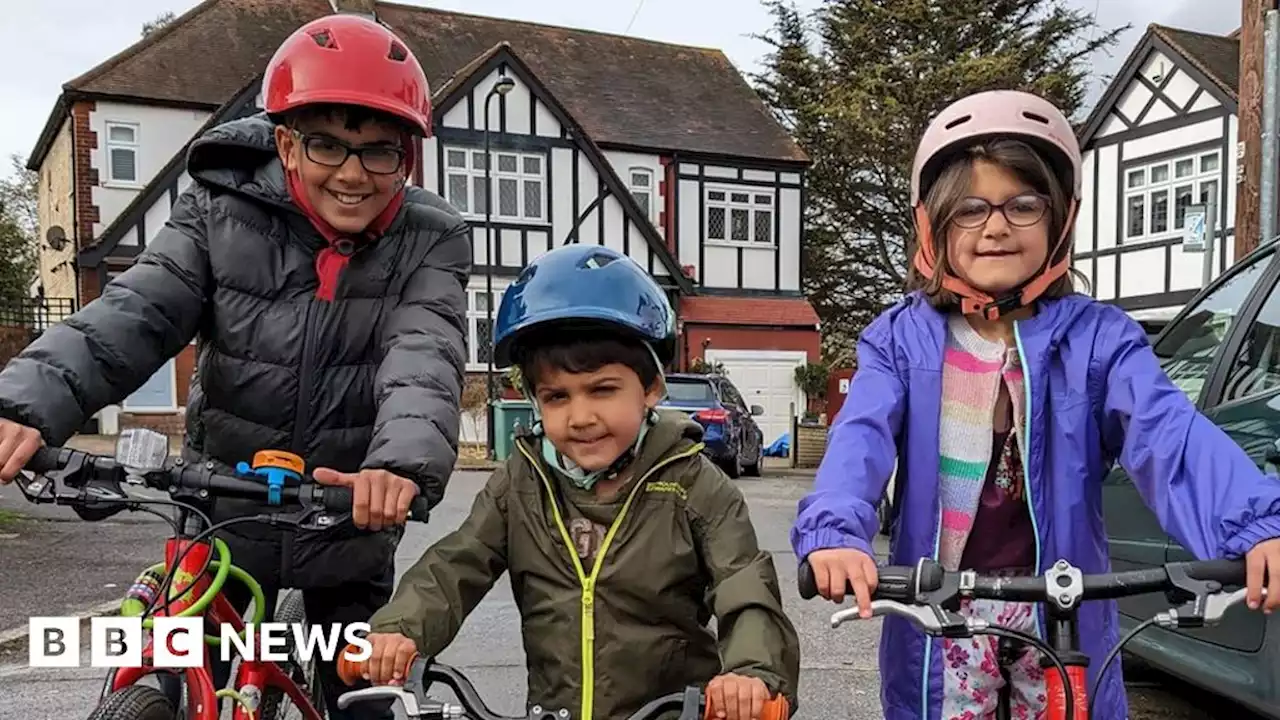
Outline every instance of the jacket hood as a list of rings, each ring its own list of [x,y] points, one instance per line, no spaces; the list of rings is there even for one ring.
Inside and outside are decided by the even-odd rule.
[[[240,194],[302,214],[288,193],[283,166],[278,156],[274,131],[276,125],[264,112],[252,116],[227,122],[210,128],[192,143],[187,154],[187,171],[193,180]],[[418,186],[406,185],[404,203],[441,207],[443,199],[430,199],[431,194]],[[458,214],[450,208],[451,214]]]

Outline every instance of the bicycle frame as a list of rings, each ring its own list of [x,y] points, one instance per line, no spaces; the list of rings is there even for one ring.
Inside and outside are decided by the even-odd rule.
[[[248,695],[254,705],[252,713],[237,701],[233,713],[233,720],[259,720],[262,697],[268,688],[278,689],[287,695],[307,720],[324,720],[322,716],[306,694],[276,662],[241,659],[231,687]],[[174,616],[189,608],[208,591],[212,583],[209,573],[200,574],[214,549],[209,542],[199,542],[182,559],[169,592],[173,598],[167,609],[154,615]],[[185,669],[179,672],[187,688],[187,720],[220,720],[219,703],[213,681],[211,646],[203,642],[203,666]],[[172,672],[153,667],[153,638],[149,638],[143,649],[142,667],[125,667],[116,669],[111,691],[117,691],[134,684],[147,675],[157,672]],[[239,633],[245,629],[244,621],[220,590],[205,611],[202,617],[215,623],[230,625]],[[165,557],[165,572],[171,571],[176,560],[191,546],[188,513],[183,509],[180,520],[181,534],[166,540]]]

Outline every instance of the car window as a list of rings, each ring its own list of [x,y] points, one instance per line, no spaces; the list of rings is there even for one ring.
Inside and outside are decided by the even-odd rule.
[[[1280,287],[1273,287],[1254,322],[1250,326],[1243,344],[1232,365],[1224,394],[1224,402],[1265,392],[1280,386]]]
[[[721,386],[723,396],[726,402],[744,410],[746,407],[745,402],[736,389],[729,381],[722,381]]]
[[[1201,300],[1162,337],[1154,349],[1170,379],[1194,400],[1199,399],[1217,351],[1222,345],[1232,325],[1250,292],[1272,258],[1272,253],[1257,258]]]
[[[706,380],[667,378],[668,397],[666,402],[670,404],[692,403],[705,404],[714,402],[716,398],[710,382]]]

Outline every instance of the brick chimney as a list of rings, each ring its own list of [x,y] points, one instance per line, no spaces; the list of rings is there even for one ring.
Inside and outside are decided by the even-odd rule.
[[[330,4],[334,13],[346,13],[366,15],[372,18],[376,19],[376,0],[330,0]]]
[[[1277,0],[1242,0],[1241,27],[1238,32],[1240,43],[1240,81],[1238,90],[1239,102],[1238,108],[1239,140],[1243,147],[1242,170],[1236,179],[1238,186],[1234,244],[1236,260],[1259,245],[1260,221],[1260,183],[1262,158],[1261,133],[1263,102],[1263,78],[1265,51],[1265,12],[1277,8]]]

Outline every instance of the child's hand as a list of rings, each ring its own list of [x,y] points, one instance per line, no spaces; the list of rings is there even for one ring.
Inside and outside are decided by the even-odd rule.
[[[7,420],[0,420],[0,467],[0,485],[10,484],[35,453],[44,443],[38,430]]]
[[[372,647],[371,655],[364,663],[362,677],[375,685],[401,684],[405,681],[404,672],[417,651],[413,641],[399,633],[370,633],[366,638]]]
[[[770,695],[767,687],[760,679],[730,673],[726,673],[713,678],[706,688],[707,703],[716,711],[716,717],[725,720],[759,720]]]
[[[343,486],[352,488],[352,520],[358,528],[378,531],[385,527],[405,524],[410,506],[415,496],[419,494],[419,488],[416,483],[385,470],[366,469],[356,473],[343,473],[327,468],[316,468],[313,472],[313,477],[318,484]]]
[[[844,600],[847,585],[852,585],[862,618],[867,619],[871,617],[871,597],[878,585],[878,570],[874,559],[861,551],[849,548],[832,548],[812,552],[806,557],[814,573],[817,589],[822,596],[838,603]]]
[[[1261,606],[1264,577],[1269,580],[1266,590],[1266,600],[1263,606],[1264,613],[1269,614],[1280,605],[1280,538],[1259,542],[1246,555],[1246,582],[1248,607],[1256,610]]]

